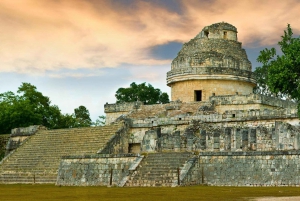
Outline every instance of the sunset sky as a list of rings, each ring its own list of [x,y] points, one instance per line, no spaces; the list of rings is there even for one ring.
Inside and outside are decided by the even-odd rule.
[[[44,95],[49,96],[53,103],[59,106],[63,113],[73,113],[73,109],[81,105],[87,106],[93,120],[98,116],[104,114],[103,106],[106,102],[111,103],[115,102],[114,92],[120,87],[127,87],[132,82],[148,82],[165,92],[170,93],[170,89],[166,86],[166,74],[170,69],[170,63],[184,43],[195,37],[204,26],[223,21],[238,27],[238,39],[243,45],[254,68],[260,64],[255,62],[260,50],[276,45],[288,23],[292,26],[295,35],[300,35],[300,0],[294,0],[168,0],[44,0],[0,0],[0,93],[8,91],[16,92],[22,82],[28,82],[36,86]]]

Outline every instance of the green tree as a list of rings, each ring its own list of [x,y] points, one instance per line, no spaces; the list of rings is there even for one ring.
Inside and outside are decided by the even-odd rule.
[[[92,124],[95,126],[104,126],[106,121],[106,116],[102,115],[97,118],[99,119],[95,119],[97,120]]]
[[[88,127],[92,125],[92,121],[91,121],[89,112],[85,106],[79,106],[79,107],[74,109],[74,114],[76,122],[74,127]]]
[[[36,121],[36,123],[43,125],[49,128],[58,128],[60,118],[60,109],[55,105],[51,105],[51,101],[50,101],[49,97],[43,95],[41,92],[37,91],[37,88],[33,85],[29,83],[22,83],[22,84],[18,89],[17,93],[21,95],[20,97],[19,95],[20,101],[26,101],[34,113],[40,117],[39,121]]]
[[[146,104],[169,103],[169,98],[167,93],[162,93],[160,89],[156,88],[155,88],[150,84],[146,85],[146,83],[137,84],[134,82],[132,83],[131,83],[129,88],[119,88],[116,92],[115,96],[117,100],[117,103],[129,102],[133,102],[140,101]]]
[[[17,127],[24,127],[29,125],[38,124],[42,124],[43,115],[40,114],[35,111],[35,107],[31,104],[29,100],[25,99],[23,99],[23,97],[13,94],[15,93],[9,92],[5,92],[7,93],[0,94],[0,132],[3,133],[10,133],[11,129]]]
[[[276,50],[275,48],[267,49],[267,48],[261,51],[257,61],[263,65],[261,67],[257,67],[254,73],[255,73],[258,84],[258,91],[262,92],[260,93],[273,94],[274,96],[290,98],[299,102],[300,94],[300,37],[297,38],[293,37],[293,32],[291,27],[288,23],[287,29],[284,31],[284,35],[280,37],[282,40],[278,42],[282,54],[277,54]]]
[[[26,127],[32,125],[42,125],[50,129],[65,128],[82,127],[89,126],[92,124],[91,120],[89,116],[89,111],[83,106],[78,107],[74,110],[75,114],[62,114],[58,106],[52,105],[50,99],[46,96],[39,92],[35,86],[28,83],[23,83],[18,89],[17,94],[10,91],[0,94],[0,134],[10,133],[12,128],[22,127]]]
[[[59,119],[59,123],[57,127],[58,128],[71,128],[76,127],[76,119],[74,115],[75,114],[60,114]]]

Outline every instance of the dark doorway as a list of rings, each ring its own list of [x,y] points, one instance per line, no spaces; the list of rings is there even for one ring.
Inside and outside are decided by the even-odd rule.
[[[195,90],[195,101],[202,101],[202,90]]]
[[[227,39],[227,32],[225,30],[223,33],[223,38],[226,39]]]
[[[128,152],[129,153],[136,153],[134,154],[140,153],[141,145],[141,143],[129,143]]]
[[[204,31],[205,36],[208,38],[209,32],[208,31]]]

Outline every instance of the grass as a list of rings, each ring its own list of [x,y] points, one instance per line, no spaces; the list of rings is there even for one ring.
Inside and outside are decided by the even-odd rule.
[[[70,200],[87,201],[116,201],[120,200],[125,201],[153,201],[163,201],[204,200],[214,201],[225,200],[249,200],[249,198],[269,196],[300,196],[300,187],[221,187],[199,186],[186,187],[166,188],[118,188],[114,187],[110,188],[106,187],[62,187],[51,185],[35,185],[15,184],[13,185],[0,185],[0,200],[11,201],[51,201],[63,200],[66,201]]]

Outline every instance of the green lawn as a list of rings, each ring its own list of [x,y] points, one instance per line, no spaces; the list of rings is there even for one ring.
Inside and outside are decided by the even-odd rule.
[[[118,200],[133,201],[161,201],[206,200],[210,201],[229,200],[248,200],[248,198],[268,196],[300,196],[300,187],[219,187],[199,186],[187,187],[165,188],[118,188],[114,187],[110,188],[106,187],[60,187],[52,185],[32,185],[16,184],[14,185],[0,185],[0,200],[7,201],[51,201],[62,200],[66,201],[68,200],[93,201],[97,200],[106,201],[114,201]]]

